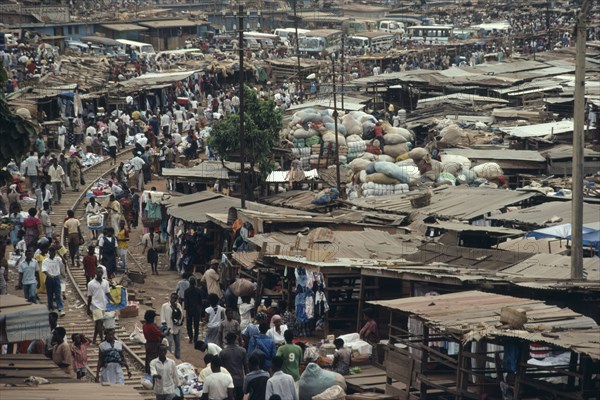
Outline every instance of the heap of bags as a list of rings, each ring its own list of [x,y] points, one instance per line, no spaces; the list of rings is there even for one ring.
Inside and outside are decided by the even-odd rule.
[[[393,162],[403,160],[412,147],[413,133],[403,128],[392,127],[386,120],[382,123],[385,144],[382,154],[380,143],[374,139],[373,129],[378,121],[374,116],[361,111],[353,111],[339,118],[336,131],[335,122],[332,116],[332,110],[324,110],[304,109],[283,120],[286,126],[281,133],[281,137],[294,145],[293,153],[301,162],[303,168],[323,168],[335,163],[336,141],[336,134],[339,147],[340,164],[345,164],[360,157],[366,153],[383,156],[382,161]]]

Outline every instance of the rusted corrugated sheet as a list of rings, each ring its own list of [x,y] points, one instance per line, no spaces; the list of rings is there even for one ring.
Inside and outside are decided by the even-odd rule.
[[[367,303],[385,307],[414,315],[423,320],[425,324],[447,334],[452,335],[463,341],[478,340],[485,337],[504,336],[518,337],[530,341],[543,341],[565,348],[583,352],[597,359],[600,358],[598,326],[594,320],[568,309],[550,305],[538,300],[519,298],[476,291],[467,291],[436,296],[423,296],[381,301],[371,301]],[[501,308],[508,306],[526,310],[527,321],[521,330],[509,329],[500,323]]]

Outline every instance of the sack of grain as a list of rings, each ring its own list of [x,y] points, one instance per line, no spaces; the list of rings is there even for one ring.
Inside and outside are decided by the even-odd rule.
[[[256,285],[250,281],[246,279],[242,278],[238,278],[234,283],[232,283],[229,287],[234,295],[239,296],[251,296],[255,293],[256,289]]]
[[[489,180],[495,179],[503,175],[503,171],[498,163],[489,163],[484,163],[473,167],[473,170],[477,176],[477,177],[482,178]]]
[[[304,139],[309,137],[312,136],[307,130],[301,128],[293,131],[293,134],[294,138],[299,139]]]
[[[449,162],[453,162],[461,164],[464,169],[470,169],[471,167],[471,161],[466,157],[461,155],[447,154],[441,154],[441,162],[444,163]]]
[[[394,160],[400,155],[408,152],[409,148],[407,143],[403,143],[401,144],[389,145],[385,145],[383,150],[384,154],[391,156]]]
[[[353,142],[359,142],[363,141],[361,136],[357,135],[350,135],[346,137],[347,144],[348,142],[349,144]]]
[[[357,121],[350,115],[345,115],[342,119],[342,124],[346,129],[348,135],[362,135],[362,125]]]
[[[407,142],[407,139],[403,136],[399,134],[391,133],[384,135],[385,146],[386,145],[394,145],[403,143]]]
[[[395,160],[394,158],[386,154],[382,154],[378,156],[377,157],[377,161],[388,162],[394,162]]]
[[[420,147],[416,147],[408,152],[408,157],[412,159],[416,162],[420,161],[421,160],[429,154],[427,150],[424,148]]]
[[[401,184],[399,183],[401,182],[394,178],[388,176],[382,173],[375,173],[367,175],[365,181],[367,182],[371,182],[379,184],[392,185]]]
[[[402,183],[409,183],[410,181],[409,177],[405,170],[393,163],[387,162],[376,162],[373,167],[376,172],[382,173],[390,177],[394,178]]]
[[[449,173],[455,177],[459,175],[463,168],[462,164],[461,164],[454,162],[443,162],[441,163],[442,169],[442,173]]]

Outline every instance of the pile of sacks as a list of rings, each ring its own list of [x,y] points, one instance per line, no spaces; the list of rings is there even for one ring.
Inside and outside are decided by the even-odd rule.
[[[345,164],[361,157],[366,153],[382,157],[380,161],[396,162],[406,159],[406,155],[411,148],[414,137],[413,133],[406,129],[394,127],[386,121],[381,123],[384,135],[385,144],[382,154],[379,141],[374,140],[373,129],[378,121],[373,115],[360,111],[353,111],[339,118],[337,126],[337,138],[339,149],[340,163]],[[301,162],[303,168],[323,168],[335,163],[336,138],[335,123],[331,110],[318,111],[313,109],[305,109],[294,114],[284,121],[285,128],[281,132],[281,138],[293,144],[293,153]]]
[[[313,109],[305,109],[294,114],[284,122],[286,126],[281,132],[281,138],[290,141],[294,146],[293,151],[294,155],[301,161],[303,169],[318,168],[323,168],[335,162],[336,142],[335,122],[329,110],[318,111]],[[346,141],[346,136],[347,132],[344,126],[338,123],[337,135],[337,139],[339,147],[339,155],[341,165],[347,163],[348,149]]]
[[[453,185],[462,184],[467,184],[471,186],[477,186],[488,185],[490,182],[495,183],[503,175],[503,171],[497,163],[483,163],[473,167],[471,161],[466,156],[446,154],[440,154],[441,161],[432,159],[427,149],[419,147],[409,151],[408,156],[417,166],[420,173],[422,182],[430,182]]]
[[[446,147],[453,147],[464,146],[468,147],[477,144],[484,144],[497,143],[501,142],[501,138],[496,135],[484,122],[475,122],[469,123],[461,121],[456,121],[445,118],[435,120],[432,129],[436,133],[440,144]]]
[[[351,161],[349,165],[353,174],[352,177],[354,184],[358,186],[359,196],[379,196],[405,193],[409,191],[409,184],[419,180],[420,175],[417,167],[411,159],[394,162],[394,161],[389,155],[376,155],[366,152],[361,157]]]

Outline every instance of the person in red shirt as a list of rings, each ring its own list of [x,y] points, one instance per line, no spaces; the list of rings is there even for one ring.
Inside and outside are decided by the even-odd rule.
[[[93,279],[95,279],[98,262],[97,258],[95,254],[95,246],[90,245],[88,248],[88,253],[84,256],[83,261],[83,265],[85,273],[86,285]]]
[[[150,372],[150,362],[154,359],[158,357],[158,350],[163,338],[163,335],[161,331],[154,321],[157,315],[154,310],[147,310],[144,316],[144,321],[142,329],[146,341],[145,348],[145,370],[148,375]]]
[[[374,137],[372,143],[376,140],[380,143],[379,144],[381,152],[383,152],[384,142],[384,136],[383,138],[384,133],[381,121],[377,122],[373,130],[375,136]]]

